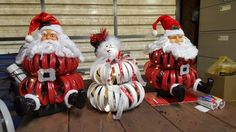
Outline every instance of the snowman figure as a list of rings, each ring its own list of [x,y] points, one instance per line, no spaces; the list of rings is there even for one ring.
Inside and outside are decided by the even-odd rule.
[[[89,86],[87,94],[88,99],[93,107],[101,111],[112,112],[116,112],[116,115],[113,116],[114,119],[119,119],[124,111],[132,109],[136,107],[143,101],[145,93],[143,86],[146,84],[141,78],[140,73],[136,64],[128,60],[129,56],[130,55],[122,53],[120,49],[121,49],[120,42],[117,38],[112,36],[108,36],[106,29],[101,29],[101,33],[93,34],[90,38],[90,43],[95,49],[96,60],[91,67],[90,76],[93,81],[93,83]]]

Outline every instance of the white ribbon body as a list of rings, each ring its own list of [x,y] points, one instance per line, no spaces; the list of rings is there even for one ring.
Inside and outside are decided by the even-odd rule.
[[[89,100],[93,107],[100,110],[101,111],[103,111],[110,112],[108,111],[117,112],[115,116],[114,114],[114,119],[119,119],[124,111],[132,109],[139,105],[143,100],[144,98],[145,92],[143,87],[139,82],[135,81],[136,82],[130,82],[119,85],[104,85],[94,82],[90,85],[88,89],[87,96]],[[133,99],[133,101],[131,101],[127,95],[121,90],[122,87],[130,94]],[[138,84],[137,85],[137,87],[136,87],[134,83]],[[109,105],[109,109],[108,110],[106,109]]]
[[[134,75],[140,83],[144,86],[146,85],[146,83],[142,78],[140,73],[138,67],[131,62],[129,61],[121,61],[118,63],[112,63],[114,64],[106,63],[106,62],[101,64],[97,63],[91,67],[90,74],[91,79],[95,81],[95,82],[99,84],[112,85],[115,81],[117,84],[121,84],[126,83],[130,81],[132,81]],[[122,68],[122,72],[121,70]]]
[[[87,94],[88,99],[93,107],[101,111],[112,112],[116,112],[116,115],[112,115],[114,119],[120,119],[121,115],[122,115],[123,111],[129,110],[134,108],[137,106],[143,101],[145,93],[143,86],[145,86],[147,82],[144,82],[139,71],[138,66],[126,59],[121,59],[113,60],[113,62],[109,62],[106,58],[98,58],[91,67],[90,72],[90,77],[94,82],[89,86]]]

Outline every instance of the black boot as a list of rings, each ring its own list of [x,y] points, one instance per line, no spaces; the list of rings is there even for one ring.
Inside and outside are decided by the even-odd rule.
[[[86,90],[78,90],[78,93],[74,93],[70,94],[68,99],[68,103],[78,108],[83,108],[86,102],[87,95],[86,94]]]
[[[34,100],[30,98],[26,98],[22,96],[18,96],[14,101],[14,105],[16,113],[21,116],[23,116],[32,112],[33,112],[36,107],[36,104]]]
[[[174,97],[169,93],[171,92],[160,89],[157,89],[157,96],[161,96],[162,97],[167,98]]]
[[[185,87],[182,85],[178,85],[172,88],[172,94],[178,102],[182,102],[184,100],[185,94]]]
[[[197,87],[197,90],[203,92],[207,94],[209,94],[212,88],[214,81],[213,79],[209,78],[208,79],[207,83],[205,83],[201,81],[199,83]]]

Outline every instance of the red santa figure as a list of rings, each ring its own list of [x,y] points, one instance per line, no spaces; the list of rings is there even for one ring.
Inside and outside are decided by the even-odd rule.
[[[84,83],[82,78],[80,74],[75,72],[80,61],[84,59],[80,51],[67,35],[63,33],[62,27],[57,19],[53,16],[45,12],[42,12],[34,17],[31,22],[29,28],[28,34],[26,37],[26,43],[22,47],[19,52],[16,58],[16,63],[22,66],[22,69],[27,72],[27,77],[22,80],[19,85],[19,90],[20,96],[15,99],[16,112],[21,115],[24,115],[30,112],[39,110],[40,108],[44,108],[49,105],[60,104],[64,103],[69,109],[72,105],[78,108],[83,108],[86,98],[86,92],[84,89]],[[38,29],[37,36],[33,38],[32,33]]]
[[[94,82],[90,85],[88,89],[87,96],[89,100],[93,107],[102,111],[111,112],[116,112],[116,115],[113,116],[114,119],[119,119],[124,111],[132,109],[136,107],[143,101],[145,92],[143,87],[145,83],[142,79],[138,67],[132,61],[128,60],[128,55],[121,53],[120,46],[121,48],[120,42],[117,38],[112,36],[108,36],[108,32],[103,28],[100,33],[94,34],[91,36],[90,43],[95,47],[95,51],[96,59],[91,67],[90,72],[90,77]]]
[[[198,77],[197,72],[193,65],[194,65],[196,57],[198,53],[198,49],[192,44],[188,38],[184,36],[184,33],[179,23],[175,20],[169,16],[163,15],[158,18],[152,25],[153,29],[153,34],[157,36],[156,25],[160,22],[163,27],[165,31],[164,35],[160,37],[153,43],[149,45],[149,61],[145,65],[145,74],[147,79],[151,86],[158,89],[158,94],[162,96],[170,96],[168,95],[174,96],[177,101],[183,101],[184,99],[186,89],[193,88],[194,91],[201,91],[205,93],[210,93],[213,83],[213,79],[208,79],[207,83],[205,83]]]

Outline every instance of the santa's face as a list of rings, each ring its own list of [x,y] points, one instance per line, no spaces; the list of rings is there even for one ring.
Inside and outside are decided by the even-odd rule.
[[[48,40],[58,41],[58,37],[56,32],[52,30],[48,29],[47,29],[43,31],[42,34],[41,41]]]
[[[174,35],[170,36],[164,36],[160,37],[157,41],[154,42],[154,45],[158,45],[156,46],[162,48],[164,52],[168,53],[172,53],[173,55],[176,59],[180,58],[184,58],[186,60],[190,59],[194,59],[197,55],[198,53],[198,49],[192,44],[188,38],[182,35]]]

